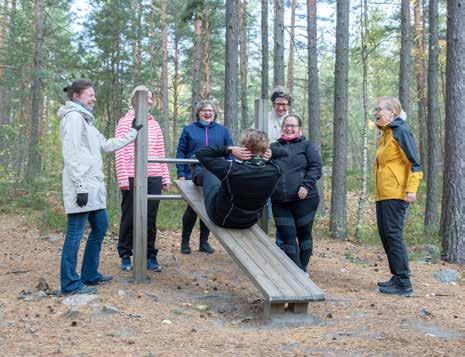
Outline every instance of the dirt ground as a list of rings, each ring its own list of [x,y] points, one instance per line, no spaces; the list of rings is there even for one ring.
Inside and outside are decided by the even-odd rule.
[[[116,252],[116,237],[107,237],[101,257],[101,272],[115,276],[115,281],[99,288],[93,300],[82,306],[65,305],[65,298],[38,292],[38,282],[44,290],[44,280],[53,289],[59,289],[59,261],[63,238],[62,232],[41,237],[26,217],[2,215],[0,219],[0,337],[1,355],[135,356],[177,356],[192,355],[217,356],[336,356],[381,355],[385,356],[414,355],[465,356],[465,309],[464,268],[438,261],[434,263],[411,262],[415,294],[413,298],[381,296],[375,289],[376,280],[389,278],[385,257],[380,247],[373,248],[327,239],[316,239],[310,271],[312,279],[326,294],[326,301],[311,303],[307,315],[286,314],[271,321],[263,321],[263,297],[214,238],[210,240],[217,251],[212,256],[197,252],[187,256],[179,253],[179,232],[172,231],[159,233],[159,260],[163,267],[163,273],[150,273],[151,282],[144,284],[130,283],[132,273],[121,273]],[[434,272],[447,268],[457,269],[463,276],[458,284],[440,284],[433,277]],[[198,232],[193,236],[192,247],[196,249]]]

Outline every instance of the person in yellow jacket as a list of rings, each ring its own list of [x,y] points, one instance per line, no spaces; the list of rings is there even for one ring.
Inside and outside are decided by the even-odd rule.
[[[381,133],[377,146],[375,167],[376,187],[376,208],[378,231],[388,259],[390,271],[392,275],[390,280],[378,283],[380,293],[411,296],[413,292],[410,275],[407,250],[403,238],[403,229],[405,213],[409,204],[415,201],[417,189],[423,176],[417,155],[415,143],[411,130],[406,121],[406,114],[397,98],[385,97],[378,100],[375,110],[376,124]]]

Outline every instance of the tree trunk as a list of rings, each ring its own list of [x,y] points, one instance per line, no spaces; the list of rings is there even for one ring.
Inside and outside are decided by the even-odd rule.
[[[172,135],[173,143],[173,151],[177,146],[178,136],[177,132],[178,112],[178,101],[180,89],[179,88],[179,84],[180,80],[179,75],[179,53],[180,31],[179,26],[181,25],[176,17],[175,23],[174,46],[174,53],[173,62],[174,66],[173,87],[173,137]]]
[[[238,25],[237,2],[238,0],[226,0],[226,41],[225,64],[225,93],[224,106],[224,125],[229,128],[234,141],[236,142],[237,136],[237,92],[238,70]]]
[[[318,63],[317,24],[316,20],[317,16],[317,9],[316,0],[307,0],[307,34],[308,48],[307,52],[308,66],[308,93],[307,97],[308,107],[308,116],[309,120],[308,127],[308,139],[315,145],[321,156],[321,141],[320,118],[319,82]],[[318,181],[317,186],[321,200],[318,210],[320,214],[324,215],[326,210],[325,205],[324,196],[323,177]]]
[[[6,43],[6,38],[8,33],[7,28],[8,30],[8,19],[9,15],[8,6],[9,1],[8,0],[4,0],[3,3],[3,14],[1,14],[0,21],[0,51],[3,51],[4,44]],[[3,69],[4,68],[0,67],[0,78],[3,77]],[[2,123],[2,114],[0,111],[0,126]]]
[[[269,95],[269,75],[268,77],[269,69],[269,56],[268,33],[268,0],[261,0],[261,43],[262,47],[261,78],[261,98],[266,99]]]
[[[159,62],[156,60],[159,58],[157,50],[157,29],[159,26],[157,23],[157,16],[159,13],[159,9],[157,8],[157,4],[158,0],[152,0],[151,5],[150,33],[150,63],[151,65],[150,78],[152,85],[154,101],[154,105],[157,109],[161,108],[160,101],[160,93],[159,68],[160,70]]]
[[[439,190],[439,180],[441,157],[440,153],[441,149],[440,138],[440,117],[438,96],[439,88],[439,54],[438,31],[438,0],[429,0],[429,48],[428,71],[428,100],[427,98],[428,110],[427,128],[428,136],[428,157],[427,194],[425,214],[425,233],[435,233],[438,228],[437,205]]]
[[[420,161],[423,171],[426,175],[427,157],[427,141],[426,118],[426,110],[427,104],[425,92],[426,87],[424,39],[424,25],[421,5],[420,0],[414,0],[414,12],[415,34],[415,68],[416,76],[417,98],[417,105],[418,111],[417,116],[417,120],[419,124],[419,134],[420,142],[419,140]]]
[[[248,0],[241,0],[243,1],[238,1],[239,5],[238,13],[240,14],[239,17],[240,45],[240,75],[241,97],[241,129],[242,131],[248,128],[249,124],[248,113],[248,103],[247,96],[248,98],[247,77],[248,72],[247,53],[247,43],[248,39],[247,32],[247,10]]]
[[[333,238],[347,238],[347,232],[346,201],[347,191],[346,177],[347,171],[347,147],[348,119],[347,115],[348,101],[348,72],[349,50],[348,46],[349,34],[349,18],[350,0],[337,0],[336,50],[334,93],[334,118],[333,141],[332,185],[330,227],[330,233]]]
[[[273,75],[273,88],[279,85],[284,86],[285,81],[284,76],[284,16],[285,12],[283,0],[274,0],[274,44]]]
[[[33,75],[31,93],[32,91],[32,98],[31,119],[30,126],[31,130],[29,140],[29,145],[27,173],[26,178],[31,181],[39,172],[40,168],[39,137],[39,124],[41,113],[40,107],[41,97],[41,82],[42,50],[44,39],[44,29],[43,4],[42,0],[35,0],[34,21],[34,44],[33,67]]]
[[[195,119],[195,107],[200,101],[200,91],[201,85],[200,81],[201,55],[201,44],[202,26],[203,26],[199,11],[201,10],[195,9],[194,30],[193,56],[192,65],[192,97],[191,120],[194,121]]]
[[[205,5],[204,12],[204,34],[203,59],[203,64],[205,80],[204,91],[203,98],[207,99],[210,98],[211,92],[210,57],[210,24],[209,20],[210,14],[209,2],[207,1]]]
[[[465,165],[464,161],[465,143],[465,85],[465,31],[465,5],[463,0],[448,0],[447,5],[447,53],[446,86],[445,155],[445,159],[442,216],[442,236],[445,259],[450,262],[465,264]]]
[[[410,63],[411,46],[410,39],[410,0],[401,0],[401,42],[400,57],[399,80],[399,99],[403,108],[405,112],[409,115],[409,85]]]
[[[294,57],[295,43],[295,28],[296,4],[296,0],[291,0],[291,27],[290,31],[289,52],[288,66],[287,81],[287,87],[291,96],[293,95],[294,79],[295,55]],[[292,112],[292,105],[289,110]]]
[[[131,0],[131,7],[133,18],[133,30],[132,32],[135,37],[133,41],[134,68],[134,85],[139,85],[141,78],[141,64],[142,60],[141,41],[141,26],[142,8],[141,10],[142,3],[141,1]]]
[[[368,53],[367,44],[369,32],[368,27],[368,7],[367,0],[361,0],[361,43],[362,51],[361,55],[362,59],[362,92],[364,115],[364,122],[362,138],[363,138],[362,161],[362,176],[358,209],[357,214],[357,219],[355,236],[356,240],[361,240],[364,221],[366,200],[367,188],[368,162]]]
[[[166,149],[168,147],[169,139],[169,103],[168,80],[168,37],[167,14],[167,0],[161,0],[161,20],[162,42],[162,88],[163,118],[163,125],[164,143]]]

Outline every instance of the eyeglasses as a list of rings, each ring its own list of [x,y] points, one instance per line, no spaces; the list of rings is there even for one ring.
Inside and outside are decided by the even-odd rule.
[[[284,128],[296,128],[299,126],[296,124],[288,124],[284,125]]]
[[[200,112],[205,112],[203,113],[208,112],[214,113],[213,112],[215,111],[211,110],[200,110]]]
[[[378,112],[384,110],[388,110],[386,108],[380,107],[375,107],[374,110],[374,112]]]
[[[273,103],[274,106],[279,107],[286,107],[290,105],[287,103]]]

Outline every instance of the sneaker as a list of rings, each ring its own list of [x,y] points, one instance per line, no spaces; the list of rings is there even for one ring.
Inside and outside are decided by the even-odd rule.
[[[206,243],[201,243],[199,246],[199,251],[202,252],[210,254],[214,253],[215,250],[210,246],[208,242],[204,242]]]
[[[97,281],[91,282],[84,282],[85,284],[90,286],[95,285],[99,285],[108,283],[112,281],[113,279],[113,277],[109,275],[101,275],[101,276]]]
[[[394,284],[395,277],[394,275],[387,281],[381,281],[377,282],[377,286],[379,287],[383,287],[390,286]]]
[[[129,256],[123,256],[121,259],[120,267],[122,271],[130,271],[132,268],[131,260]]]
[[[181,253],[184,254],[191,254],[191,249],[189,245],[189,243],[182,243],[181,246]]]
[[[65,295],[76,295],[80,294],[83,295],[92,294],[96,294],[98,289],[87,286],[85,286],[77,290],[70,292],[62,294]]]
[[[162,270],[161,266],[158,263],[156,257],[152,257],[147,259],[147,269],[153,271],[157,272],[161,272]]]
[[[396,284],[391,284],[393,285],[383,286],[379,287],[379,292],[385,294],[394,295],[405,296],[409,297],[413,296],[413,291],[412,287],[406,287],[400,286]]]

